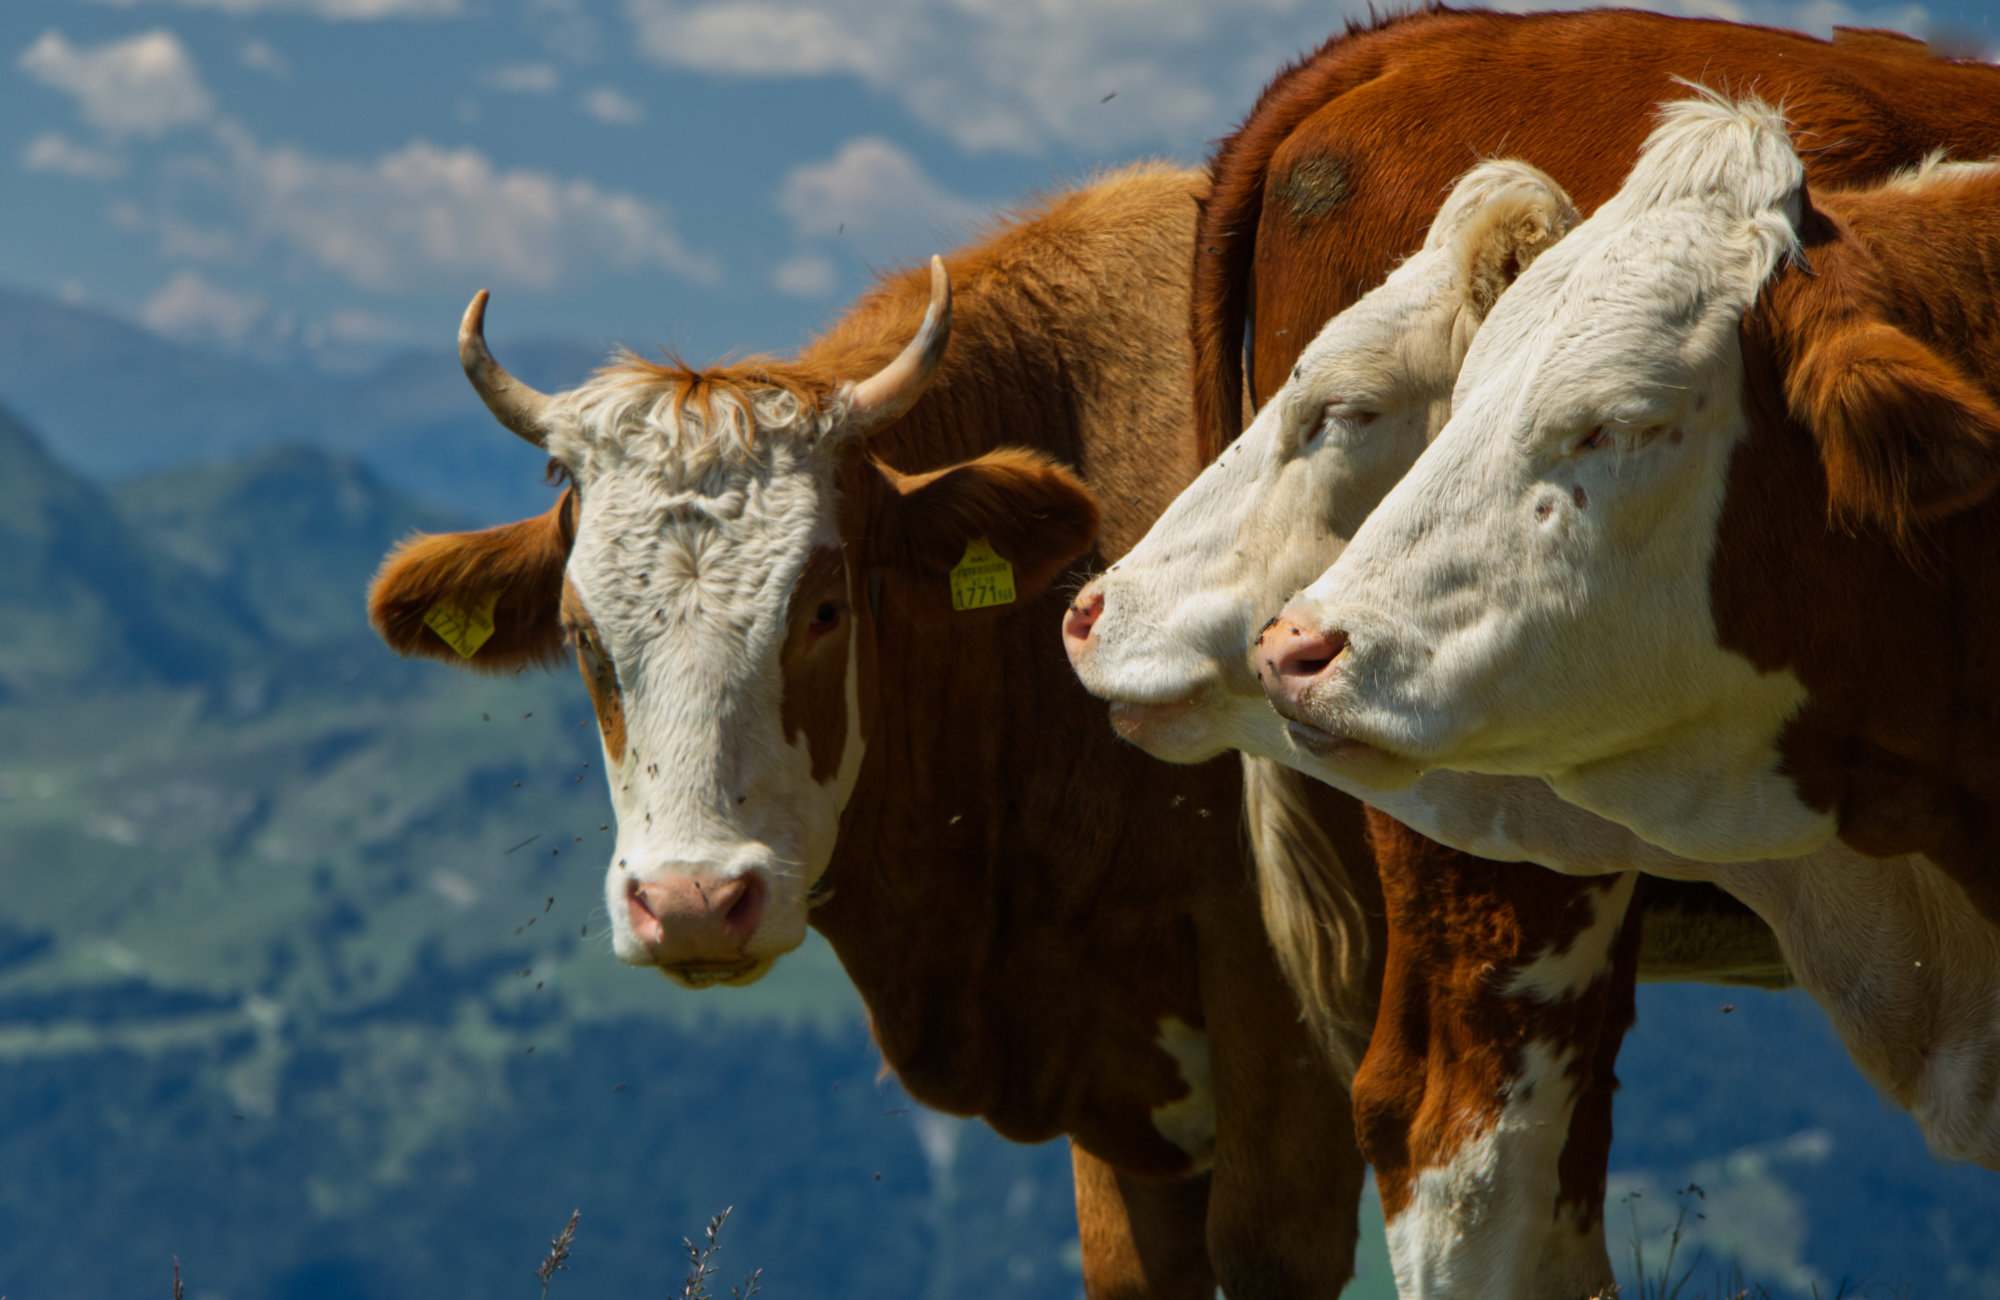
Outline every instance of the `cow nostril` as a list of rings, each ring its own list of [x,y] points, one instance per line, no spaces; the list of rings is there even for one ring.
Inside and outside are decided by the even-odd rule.
[[[1294,630],[1275,661],[1266,661],[1280,678],[1310,679],[1320,677],[1347,648],[1347,636],[1342,632],[1336,631],[1322,635],[1308,634]]]
[[[767,898],[768,889],[761,872],[751,871],[731,882],[734,895],[722,904],[718,920],[720,928],[726,933],[748,937],[755,930],[760,922]]]
[[[1088,640],[1104,608],[1104,599],[1102,593],[1097,591],[1086,591],[1067,609],[1064,619],[1062,631],[1066,644],[1080,645]]]

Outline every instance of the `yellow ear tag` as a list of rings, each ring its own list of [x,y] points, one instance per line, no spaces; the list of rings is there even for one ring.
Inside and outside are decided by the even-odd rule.
[[[493,612],[501,593],[496,590],[488,593],[469,608],[448,597],[441,600],[425,614],[423,622],[462,657],[470,659],[494,633]]]
[[[960,561],[949,573],[954,611],[967,611],[1010,604],[1016,599],[1012,564],[994,552],[987,537],[970,539]]]

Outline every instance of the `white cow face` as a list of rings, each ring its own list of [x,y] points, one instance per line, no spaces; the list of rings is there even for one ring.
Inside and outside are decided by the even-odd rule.
[[[618,835],[606,887],[616,952],[627,961],[654,965],[670,945],[669,973],[684,983],[750,982],[803,940],[811,891],[826,867],[862,755],[854,597],[842,556],[831,420],[780,389],[711,397],[707,413],[671,408],[672,388],[604,392],[602,380],[565,400],[578,419],[554,419],[548,449],[572,470],[581,505],[566,575],[565,621],[605,720],[607,691],[617,704],[602,732]],[[745,454],[704,457],[676,453],[717,432],[716,424],[735,427],[718,441]],[[831,687],[845,708],[801,717],[796,704]]]
[[[702,373],[624,358],[575,391],[548,397],[523,386],[497,365],[483,343],[484,294],[476,297],[460,332],[461,357],[477,391],[504,425],[551,453],[573,484],[562,504],[543,518],[480,533],[417,538],[392,555],[370,594],[374,622],[393,646],[499,672],[573,648],[597,710],[618,831],[605,889],[617,955],[691,985],[752,982],[800,941],[863,757],[862,677],[873,649],[842,527],[893,548],[912,531],[913,482],[865,459],[858,440],[907,411],[933,376],[949,333],[951,294],[942,262],[933,259],[930,306],[914,341],[884,369],[856,384],[776,361]],[[451,610],[454,630],[486,611],[491,648],[440,632],[436,612]],[[955,468],[978,485],[981,462]]]
[[[1787,856],[1807,851],[1831,833],[1831,821],[1803,807],[1776,770],[1775,735],[1804,697],[1789,673],[1764,674],[1718,645],[1707,587],[1732,450],[1747,433],[1738,324],[1766,277],[1793,248],[1804,174],[1775,112],[1703,97],[1669,106],[1620,194],[1527,273],[1496,309],[1465,360],[1449,424],[1325,574],[1290,605],[1258,657],[1267,691],[1322,761],[1364,784],[1395,789],[1431,766],[1548,777],[1562,797],[1631,826],[1646,838],[1692,858]]]
[[[906,476],[872,458],[862,440],[909,409],[938,367],[951,320],[944,264],[934,259],[925,321],[901,356],[861,383],[842,382],[814,364],[761,361],[704,373],[624,359],[573,392],[547,397],[517,383],[489,356],[480,333],[485,298],[476,299],[461,333],[461,354],[475,386],[502,423],[557,457],[573,485],[548,515],[481,532],[412,538],[391,555],[371,590],[371,620],[393,648],[497,673],[575,653],[596,708],[619,831],[605,886],[617,955],[691,985],[752,982],[802,939],[830,862],[885,685],[875,649],[876,594],[899,619],[955,620],[948,575],[977,537],[1013,564],[1017,597],[1034,596],[1091,544],[1098,516],[1094,499],[1069,470],[1028,449],[1001,447],[960,463]],[[863,355],[879,355],[878,341],[861,336]]]
[[[1260,627],[1294,591],[1329,564],[1375,505],[1412,463],[1448,416],[1451,386],[1472,336],[1504,287],[1578,219],[1565,194],[1545,174],[1518,162],[1493,162],[1476,167],[1452,190],[1420,250],[1378,287],[1331,321],[1307,348],[1288,382],[1267,402],[1249,428],[1172,504],[1135,548],[1082,591],[1064,625],[1071,660],[1087,689],[1114,702],[1110,714],[1119,732],[1161,758],[1198,762],[1231,747],[1292,761],[1283,726],[1266,702],[1246,654]]]

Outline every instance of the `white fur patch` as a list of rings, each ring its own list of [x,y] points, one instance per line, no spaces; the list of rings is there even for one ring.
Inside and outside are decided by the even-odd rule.
[[[1492,1127],[1444,1166],[1422,1171],[1415,1180],[1409,1207],[1388,1224],[1388,1239],[1399,1295],[1407,1300],[1574,1300],[1608,1288],[1613,1279],[1601,1232],[1585,1232],[1557,1213],[1558,1163],[1575,1100],[1570,1082],[1563,1077],[1571,1057],[1537,1041],[1523,1051],[1523,1073],[1510,1083]]]
[[[1189,1154],[1197,1170],[1206,1168],[1213,1160],[1216,1136],[1216,1120],[1208,1035],[1175,1017],[1161,1018],[1158,1047],[1174,1059],[1187,1089],[1186,1096],[1152,1109],[1154,1127],[1169,1141]]]

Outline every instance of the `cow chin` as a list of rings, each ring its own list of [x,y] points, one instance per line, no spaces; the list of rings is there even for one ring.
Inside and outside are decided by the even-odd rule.
[[[667,979],[682,987],[696,990],[719,986],[744,987],[758,982],[776,965],[776,955],[762,958],[751,958],[739,963],[693,963],[681,966],[663,966],[657,967]]]
[[[1182,701],[1170,703],[1112,702],[1108,712],[1113,729],[1124,739],[1163,761],[1186,764],[1205,762],[1230,748],[1214,715],[1211,691],[1201,691]]]
[[[1423,764],[1351,734],[1331,731],[1298,719],[1287,719],[1286,733],[1289,753],[1273,757],[1326,783],[1351,791],[1390,793],[1410,787],[1424,774]]]

